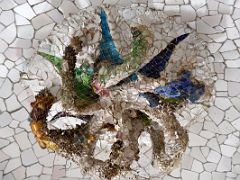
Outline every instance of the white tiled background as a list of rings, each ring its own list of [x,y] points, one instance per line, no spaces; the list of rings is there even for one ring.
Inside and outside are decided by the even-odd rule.
[[[188,22],[191,28],[195,28],[208,43],[208,48],[212,55],[214,66],[218,79],[215,84],[216,98],[213,106],[209,108],[207,118],[202,122],[197,122],[191,127],[190,142],[198,142],[196,143],[190,143],[184,156],[180,167],[173,171],[170,175],[165,177],[164,180],[172,180],[176,179],[191,180],[240,180],[240,63],[240,0],[130,0],[34,0],[0,0],[0,177],[6,180],[19,179],[80,179],[81,175],[76,165],[53,153],[49,153],[39,147],[30,131],[28,119],[28,113],[31,111],[29,102],[33,100],[30,91],[22,87],[20,81],[20,72],[24,71],[26,61],[33,56],[35,50],[38,46],[38,41],[44,39],[50,32],[56,23],[59,23],[68,15],[88,6],[97,6],[102,3],[109,4],[113,4],[117,3],[122,6],[128,6],[135,3],[141,3],[153,8],[164,11],[169,15],[180,15],[184,21]]]

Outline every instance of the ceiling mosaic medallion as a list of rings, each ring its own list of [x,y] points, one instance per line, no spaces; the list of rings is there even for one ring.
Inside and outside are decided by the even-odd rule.
[[[24,83],[31,88],[35,95],[35,101],[31,103],[32,109],[30,116],[30,125],[38,143],[42,147],[60,154],[77,162],[84,173],[88,173],[96,179],[109,179],[119,176],[119,174],[131,172],[135,177],[144,175],[137,174],[144,164],[151,164],[149,171],[155,170],[157,177],[170,172],[181,160],[181,156],[185,151],[188,144],[188,134],[186,128],[198,118],[202,118],[206,115],[205,108],[213,101],[211,95],[213,79],[212,63],[203,40],[178,17],[169,17],[160,12],[140,6],[125,8],[124,12],[128,11],[127,15],[123,13],[123,8],[112,6],[110,7],[88,8],[65,19],[62,24],[56,25],[51,34],[40,44],[36,54],[28,63],[28,72],[23,79]],[[185,115],[187,111],[190,115],[187,119]],[[39,81],[39,85],[35,85],[35,81]]]

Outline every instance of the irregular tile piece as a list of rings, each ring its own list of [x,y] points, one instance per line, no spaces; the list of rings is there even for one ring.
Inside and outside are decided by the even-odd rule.
[[[220,124],[221,120],[222,121],[224,117],[224,112],[218,108],[217,108],[214,106],[213,106],[208,109],[208,110],[210,118],[214,121],[217,125]]]
[[[206,4],[206,0],[200,0],[196,1],[194,0],[190,0],[191,2],[192,7],[197,10],[198,9]]]
[[[236,96],[240,94],[240,83],[232,82],[228,82],[228,92],[230,96]]]
[[[228,39],[238,39],[240,37],[239,32],[236,27],[231,27],[233,28],[226,28],[226,32],[227,32]]]
[[[69,177],[82,177],[83,175],[81,173],[79,168],[75,168],[77,169],[70,169],[66,171],[66,176]]]
[[[199,18],[200,17],[207,16],[208,14],[208,10],[207,6],[204,6],[200,8],[196,11]]]
[[[240,69],[228,68],[226,68],[225,71],[225,79],[229,81],[231,81],[240,82],[240,78],[239,73],[240,75]]]
[[[225,180],[226,173],[213,172],[212,175],[212,180]]]
[[[12,61],[16,61],[22,56],[22,52],[21,49],[15,48],[8,48],[5,53],[5,56]]]
[[[233,132],[234,130],[233,126],[228,122],[227,121],[223,121],[219,126],[219,130],[221,134],[228,134]]]
[[[238,119],[232,122],[232,124],[239,132],[240,130],[240,118],[238,118]]]
[[[192,166],[192,171],[194,171],[200,173],[204,171],[202,163],[196,160],[194,160]]]
[[[35,38],[40,40],[45,38],[49,35],[53,28],[55,24],[53,23],[48,25],[47,25],[41,28],[36,32],[35,37]]]
[[[65,165],[66,163],[66,158],[65,158],[60,155],[57,155],[55,156],[54,165]]]
[[[240,59],[238,60],[228,60],[225,62],[227,66],[227,67],[232,68],[239,68],[240,66]],[[226,58],[225,57],[225,59],[226,59]]]
[[[215,87],[217,91],[227,91],[228,85],[227,87],[227,82],[223,80],[217,80],[215,84]]]
[[[193,133],[189,133],[189,146],[205,146],[207,141],[207,140]]]
[[[183,0],[165,0],[166,5],[167,4],[174,5],[179,5],[184,4]]]
[[[45,0],[28,0],[28,2],[30,5],[34,5],[44,1]]]
[[[208,36],[216,42],[222,42],[226,41],[227,37],[226,33],[224,32],[225,33],[220,33],[209,35]]]
[[[13,82],[15,83],[19,81],[20,79],[20,72],[14,68],[15,69],[11,69],[8,74],[9,79]]]
[[[4,153],[13,158],[15,157],[19,157],[20,155],[20,151],[18,146],[16,142],[14,142],[2,149],[2,150]]]
[[[0,135],[1,138],[6,138],[11,136],[14,135],[14,130],[13,129],[8,127],[9,126],[5,126],[7,127],[1,128]]]
[[[24,39],[18,38],[16,38],[14,42],[10,45],[10,47],[25,48],[30,48],[31,46],[31,40]]]
[[[232,163],[235,164],[240,164],[240,153],[238,152],[236,152],[232,158]]]
[[[218,31],[211,27],[200,19],[197,19],[197,31],[198,33],[209,34],[213,34],[218,33]]]
[[[222,154],[228,157],[232,157],[236,150],[236,149],[237,148],[226,145],[220,145],[221,150]]]
[[[15,180],[15,179],[11,173],[7,174],[7,175],[3,177],[3,180]]]
[[[1,86],[0,89],[0,97],[4,98],[8,98],[12,93],[12,84],[9,79],[5,79],[5,80]]]
[[[220,14],[215,14],[217,15],[207,16],[202,17],[202,20],[208,24],[209,26],[213,27],[219,25],[220,21],[221,21],[222,15]]]
[[[233,10],[233,7],[232,6],[221,3],[219,5],[218,11],[219,9],[219,13],[226,14],[231,14]]]
[[[0,53],[2,53],[6,50],[8,46],[6,42],[1,39],[0,40]]]
[[[209,43],[208,45],[208,49],[209,49],[211,53],[216,53],[222,45],[221,43]]]
[[[225,140],[224,144],[229,145],[235,147],[239,147],[240,143],[240,142],[239,138],[232,134],[229,134],[227,139]]]
[[[222,54],[225,60],[226,59],[231,60],[234,59],[238,59],[236,58],[240,57],[240,55],[238,51],[237,50],[233,50],[231,51],[223,52]],[[234,68],[236,68],[235,66]]]
[[[29,20],[28,20],[25,18],[17,14],[15,14],[16,25],[25,25],[30,24]]]
[[[24,166],[28,166],[37,162],[38,161],[34,153],[31,148],[30,149],[24,150],[21,154],[21,156],[22,162]]]
[[[57,23],[61,23],[63,20],[64,19],[63,16],[58,10],[55,9],[51,11],[46,14]]]
[[[37,163],[33,165],[27,167],[26,173],[28,177],[31,176],[37,176],[41,175],[42,170],[42,166],[39,164]]]
[[[51,154],[47,154],[46,156],[40,158],[39,160],[40,164],[41,164],[46,167],[52,167],[53,165],[54,160],[55,156],[55,154],[53,153],[49,153]]]
[[[215,105],[219,108],[223,110],[226,110],[227,109],[232,105],[229,99],[228,98],[218,97],[217,97],[215,101]]]
[[[24,17],[30,20],[35,16],[35,14],[32,9],[29,5],[30,4],[27,3],[20,5],[15,8],[14,9],[15,12]]]
[[[9,0],[7,1],[0,1],[0,5],[1,9],[5,10],[9,10],[15,7],[16,6],[18,5],[13,1],[15,0]]]
[[[196,12],[195,11],[192,7],[192,6],[187,5],[183,5],[182,7],[181,5],[181,12],[182,20],[186,22],[192,21],[195,20],[196,16]]]
[[[8,74],[8,70],[4,65],[0,65],[0,77],[5,78],[6,78],[7,74]]]
[[[34,10],[36,14],[39,14],[52,10],[54,7],[47,2],[43,2],[43,3],[38,4],[33,7],[33,11]]]
[[[31,147],[32,146],[28,138],[28,134],[24,131],[25,132],[22,132],[14,136],[16,140],[19,145],[20,149],[23,150]]]
[[[10,159],[5,169],[4,170],[5,175],[6,174],[19,167],[20,165],[21,167],[21,162],[20,158],[15,158],[17,159]]]
[[[7,27],[1,32],[0,33],[0,38],[4,40],[5,41],[10,44],[15,39],[16,35],[16,28],[15,24],[12,24]]]
[[[56,179],[56,180],[60,178],[65,176],[66,174],[66,170],[65,166],[54,166],[52,175],[52,179]]]
[[[18,36],[19,38],[28,39],[32,39],[34,34],[34,30],[32,26],[33,25],[27,25],[25,26],[19,26],[18,29]]]
[[[18,168],[12,172],[13,174],[16,179],[25,179],[25,174],[26,168],[22,166]]]
[[[0,22],[1,22],[6,26],[7,26],[14,22],[14,14],[11,10],[9,11],[3,11],[0,15]]]
[[[20,103],[18,102],[16,97],[17,96],[13,95],[6,100],[6,106],[8,111],[10,112],[16,110],[21,107]]]
[[[37,29],[38,29],[44,26],[53,22],[50,17],[45,14],[41,14],[37,16],[32,19],[32,23],[34,28]]]
[[[198,180],[211,180],[211,173],[209,172],[204,171],[204,172],[200,174],[200,179]]]
[[[220,153],[219,153],[215,151],[211,150],[207,158],[207,159],[209,162],[218,163],[221,157]]]
[[[91,3],[89,0],[75,0],[75,3],[79,9],[83,9],[88,7],[92,4]]]
[[[11,124],[9,123],[13,120],[12,119],[9,113],[8,112],[4,112],[0,114],[0,127],[4,127],[8,125],[9,124]]]
[[[207,146],[216,151],[220,153],[220,148],[218,142],[216,138],[213,138],[212,140],[211,138],[207,144]]]
[[[170,16],[179,15],[180,14],[180,10],[179,6],[175,5],[166,5],[164,8],[164,12],[168,15]]]
[[[158,10],[163,10],[164,9],[164,5],[166,4],[162,3],[153,1],[148,1],[148,7],[151,8]]]
[[[232,18],[230,15],[225,15],[224,13],[222,20],[220,24],[223,28],[234,27],[235,26]]]
[[[64,17],[68,17],[70,13],[73,14],[78,12],[78,10],[74,4],[70,1],[68,0],[64,0],[66,1],[63,1],[59,8],[59,10],[63,13]]]
[[[183,169],[181,174],[182,176],[182,180],[190,180],[188,179],[194,180],[198,180],[198,175],[199,177],[198,173],[193,172],[191,171],[185,170]]]

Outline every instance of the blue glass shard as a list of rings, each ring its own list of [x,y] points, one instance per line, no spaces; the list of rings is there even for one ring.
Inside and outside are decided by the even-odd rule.
[[[133,81],[137,81],[138,79],[138,77],[136,73],[132,73],[129,77],[130,80]]]
[[[136,73],[132,73],[132,74],[118,82],[115,86],[114,84],[114,87],[124,85],[122,84],[126,84],[130,82],[133,82],[138,80],[138,77]]]
[[[102,33],[102,39],[100,43],[100,55],[99,57],[100,61],[103,60],[107,60],[111,62],[113,64],[122,64],[123,62],[123,60],[115,45],[111,35],[107,20],[107,16],[104,10],[102,8],[100,12],[99,16],[100,14]]]
[[[184,34],[172,40],[167,46],[164,50],[163,50],[157,55],[148,63],[139,70],[138,72],[143,75],[149,77],[154,78],[156,79],[160,77],[160,72],[164,70],[166,66],[166,65],[170,58],[177,44],[178,44],[188,36],[190,34]]]
[[[194,83],[190,78],[191,74],[189,71],[185,71],[187,72],[183,73],[182,77],[179,79],[166,84],[165,86],[160,86],[155,89],[154,88],[154,92],[158,94],[163,97],[168,98],[187,99],[191,101],[193,103],[199,99],[205,92],[205,88],[204,84],[200,83]]]
[[[139,93],[139,97],[140,96],[144,97],[148,101],[150,105],[148,106],[153,107],[154,107],[158,106],[160,98],[159,97],[159,96],[153,93],[149,92],[145,92],[143,93]]]

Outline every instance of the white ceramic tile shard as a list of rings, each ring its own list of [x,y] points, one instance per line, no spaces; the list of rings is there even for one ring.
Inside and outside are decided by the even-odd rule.
[[[193,133],[189,133],[189,146],[205,146],[207,142],[207,140]]]
[[[4,148],[2,149],[4,153],[13,158],[18,157],[20,156],[20,152],[19,147],[16,142],[14,142]]]
[[[16,35],[16,27],[14,23],[8,26],[1,32],[0,33],[0,38],[5,41],[9,44],[15,39]]]
[[[22,162],[24,166],[28,166],[33,164],[39,161],[38,160],[32,149],[27,149],[25,150],[21,153],[21,156]]]
[[[32,25],[27,25],[23,26],[19,26],[17,29],[18,36],[19,38],[28,39],[32,39],[34,35],[34,30]]]
[[[91,2],[88,0],[75,0],[75,3],[79,9],[83,9],[88,7],[91,6]]]
[[[229,39],[236,39],[240,38],[239,32],[237,28],[235,27],[231,27],[233,28],[226,28],[227,35]]]
[[[7,112],[2,112],[0,115],[0,127],[4,127],[10,124],[12,120],[12,119],[11,115]]]
[[[4,40],[0,39],[0,53],[3,53],[8,47],[8,45]]]
[[[59,8],[59,10],[63,13],[64,17],[67,17],[71,14],[77,13],[78,11],[77,7],[73,4],[74,3],[68,0],[64,0],[66,1],[63,1]]]
[[[5,169],[4,168],[4,173],[6,173],[6,174],[12,171],[20,166],[21,166],[21,162],[20,158],[16,158],[14,159],[10,159]]]
[[[14,14],[12,10],[8,11],[3,11],[0,15],[0,22],[6,26],[7,26],[14,22]]]
[[[211,27],[206,23],[202,20],[200,19],[198,19],[196,23],[197,23],[197,31],[198,33],[209,34],[214,34],[219,33],[219,31]]]
[[[47,2],[43,2],[43,3],[38,4],[33,7],[34,12],[37,14],[43,13],[49,11],[53,9],[53,6]]]
[[[183,21],[187,22],[195,20],[196,16],[196,12],[195,11],[192,7],[193,6],[186,5],[182,5],[180,9],[181,11],[181,16]]]
[[[15,8],[14,9],[15,12],[20,15],[30,20],[35,16],[37,15],[33,12],[33,11],[29,4],[27,3],[20,5]]]
[[[16,25],[23,25],[30,24],[29,20],[28,20],[24,17],[17,14],[15,14]]]

